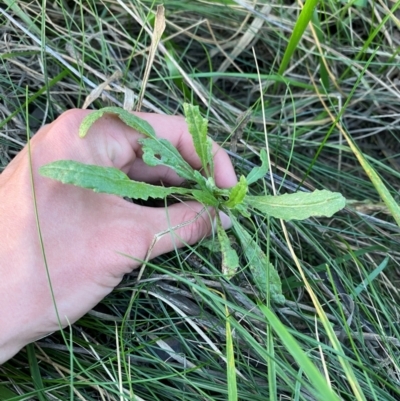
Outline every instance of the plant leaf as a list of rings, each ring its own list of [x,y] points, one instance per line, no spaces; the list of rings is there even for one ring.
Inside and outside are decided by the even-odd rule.
[[[194,177],[195,181],[199,184],[201,188],[209,188],[210,184],[207,179],[203,176],[202,175],[198,170],[194,170]]]
[[[143,154],[142,158],[145,163],[150,166],[156,166],[161,165],[166,166],[172,169],[181,177],[187,180],[196,181],[196,176],[193,169],[182,157],[178,150],[168,141],[164,139],[157,139],[145,138],[138,141],[142,146]]]
[[[251,216],[251,212],[250,214],[247,208],[247,204],[245,202],[236,205],[233,210],[236,212],[240,213],[243,216],[247,218],[250,218]],[[231,208],[230,210],[232,210]]]
[[[133,181],[124,173],[118,169],[111,167],[103,167],[85,164],[74,161],[66,160],[61,160],[42,166],[39,171],[42,176],[51,178],[66,184],[70,184],[84,188],[91,189],[96,192],[111,194],[123,197],[146,200],[149,198],[164,198],[171,194],[190,194],[192,191],[188,189],[177,187],[168,187],[156,186],[142,182]]]
[[[199,157],[204,170],[208,177],[212,177],[214,168],[213,164],[212,145],[211,139],[207,136],[208,120],[201,116],[198,106],[194,106],[185,102],[183,105],[186,123],[187,123],[189,132],[192,136],[195,149]]]
[[[217,214],[216,219],[217,231],[218,239],[220,244],[222,256],[222,272],[224,276],[228,279],[230,279],[234,276],[239,265],[239,259],[237,254],[235,250],[231,247],[230,240],[226,232],[222,226],[221,220],[219,214]]]
[[[229,208],[233,208],[238,205],[242,203],[246,195],[248,187],[247,181],[245,177],[241,176],[239,181],[234,187],[230,189],[229,194],[229,200],[225,201],[223,205]]]
[[[138,132],[152,138],[156,138],[156,134],[152,126],[146,121],[138,117],[130,112],[118,107],[107,107],[95,111],[85,117],[82,122],[79,128],[79,135],[81,138],[85,137],[89,129],[90,129],[94,122],[101,118],[106,113],[112,114],[116,114],[124,123]]]
[[[202,240],[199,244],[201,246],[205,248],[214,253],[219,252],[221,252],[221,247],[219,241],[216,241],[215,238],[214,238],[210,237],[212,238],[207,238]]]
[[[263,196],[247,196],[245,201],[249,206],[258,210],[266,215],[285,220],[301,220],[306,219],[312,216],[321,216],[330,217],[335,213],[345,207],[346,201],[344,197],[339,193],[332,192],[325,190],[317,190],[311,193],[299,192],[292,194],[287,194],[276,196],[269,195]]]
[[[219,203],[219,201],[215,198],[213,194],[207,190],[192,190],[192,196],[199,202],[205,205],[214,207],[218,207]]]
[[[285,298],[282,293],[282,287],[280,278],[274,266],[270,263],[265,254],[247,231],[242,227],[234,216],[230,213],[229,215],[232,221],[235,232],[240,241],[244,254],[249,264],[249,267],[255,283],[262,294],[266,297],[269,295],[274,302],[281,304],[285,302]]]
[[[266,150],[263,147],[260,152],[260,157],[262,162],[261,166],[254,167],[250,172],[246,178],[248,186],[249,185],[250,185],[257,181],[265,176],[268,171],[268,162]]]

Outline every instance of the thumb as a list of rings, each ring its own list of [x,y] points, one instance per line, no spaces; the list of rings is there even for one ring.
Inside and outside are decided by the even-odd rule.
[[[212,234],[216,226],[215,217],[215,209],[206,207],[195,201],[178,203],[165,208],[160,208],[154,209],[153,219],[156,222],[153,227],[158,230],[154,233],[158,238],[151,253],[152,258],[171,251],[176,248],[188,245],[192,245],[204,238]],[[230,228],[232,224],[228,216],[224,213],[220,212],[221,221],[224,228],[226,229]]]

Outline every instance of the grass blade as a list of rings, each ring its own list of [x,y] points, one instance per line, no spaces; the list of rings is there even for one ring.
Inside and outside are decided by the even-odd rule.
[[[28,344],[26,347],[32,379],[34,386],[37,391],[37,396],[40,401],[47,401],[44,391],[44,386],[40,372],[37,359],[35,353],[34,344]]]
[[[236,375],[235,360],[235,356],[233,346],[233,340],[231,327],[230,320],[231,319],[229,311],[227,307],[225,307],[226,319],[226,342],[227,364],[227,370],[228,392],[228,401],[238,401],[238,393]]]
[[[369,284],[376,278],[377,278],[382,271],[387,267],[389,259],[389,256],[386,256],[384,260],[380,263],[378,267],[373,271],[355,288],[354,292],[357,297],[362,291],[366,289]]]
[[[301,368],[308,377],[311,383],[313,384],[316,391],[319,396],[315,399],[320,399],[326,401],[337,401],[340,399],[331,389],[320,372],[311,361],[304,351],[300,347],[294,338],[271,310],[270,310],[264,305],[260,305],[261,310],[267,319],[269,323]]]
[[[310,21],[311,21],[314,9],[318,3],[318,0],[307,0],[297,20],[290,38],[277,74],[283,75],[288,65],[290,60],[293,55],[302,36]]]

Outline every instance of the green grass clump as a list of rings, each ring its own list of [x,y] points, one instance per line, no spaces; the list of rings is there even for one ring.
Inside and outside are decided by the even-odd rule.
[[[223,259],[215,238],[151,260],[138,284],[136,271],[126,277],[119,287],[98,306],[70,328],[32,344],[0,368],[0,400],[62,399],[124,400],[319,400],[338,399],[395,400],[400,399],[399,268],[399,183],[400,173],[398,63],[398,3],[333,2],[307,3],[304,12],[299,4],[272,2],[251,6],[242,1],[166,0],[165,5],[166,27],[151,67],[141,110],[170,114],[184,114],[183,103],[195,104],[209,121],[209,135],[230,152],[238,175],[246,177],[261,163],[259,156],[266,149],[270,172],[249,186],[249,196],[275,195],[324,189],[342,193],[348,201],[345,209],[331,217],[284,222],[254,210],[240,221],[242,236],[254,240],[280,273],[285,304],[275,304],[258,290],[238,234],[228,230],[229,241],[239,258],[237,274],[228,281],[221,272]],[[23,3],[8,0],[0,9],[1,40],[0,61],[0,161],[3,169],[25,143],[28,105],[30,129],[34,131],[69,108],[85,106],[96,109],[108,106],[134,110],[138,104],[151,45],[155,8],[154,1],[64,1]],[[106,91],[95,90],[108,79]]]

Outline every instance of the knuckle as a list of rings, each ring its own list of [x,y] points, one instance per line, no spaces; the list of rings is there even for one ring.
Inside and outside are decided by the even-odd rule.
[[[83,117],[79,110],[75,109],[74,109],[66,111],[62,114],[55,120],[54,125],[58,127],[62,127],[63,129],[55,131],[58,133],[64,133],[73,134],[79,127],[80,122]]]
[[[64,128],[62,131],[69,134],[76,135],[78,129],[83,120],[86,115],[90,114],[91,110],[75,109],[70,109],[61,114],[56,120],[55,124]]]
[[[90,111],[81,109],[74,108],[66,111],[59,116],[56,122],[60,121],[65,122],[65,120],[68,121],[72,121],[77,122],[81,120]]]

